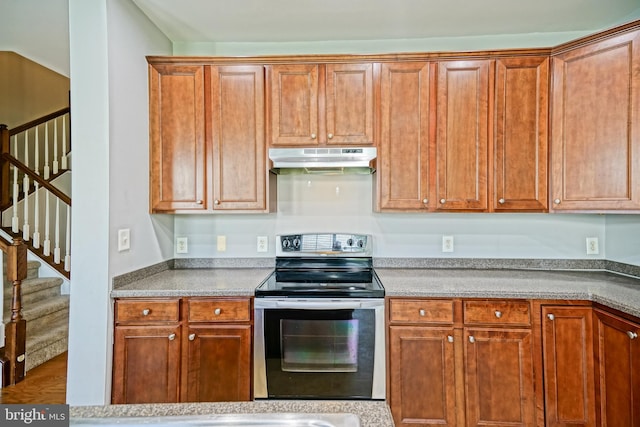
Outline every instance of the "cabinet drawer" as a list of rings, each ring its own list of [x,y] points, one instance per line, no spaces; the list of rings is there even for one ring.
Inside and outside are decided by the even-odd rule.
[[[489,324],[530,325],[530,305],[528,301],[464,301],[463,306],[464,324]]]
[[[453,323],[454,317],[453,300],[419,300],[389,299],[389,316],[390,322],[427,323],[431,322],[436,323]]]
[[[175,322],[179,321],[179,299],[162,300],[144,299],[118,299],[115,303],[115,320],[120,323],[127,322],[143,323],[154,322]]]
[[[233,321],[246,322],[251,320],[250,303],[250,299],[189,299],[187,303],[187,314],[189,322],[228,322]]]

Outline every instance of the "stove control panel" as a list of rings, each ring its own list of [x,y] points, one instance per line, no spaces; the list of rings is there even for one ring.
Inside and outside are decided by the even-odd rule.
[[[362,234],[349,234],[325,233],[323,234],[294,234],[277,236],[280,243],[277,251],[285,255],[307,254],[328,255],[371,256],[371,236]]]

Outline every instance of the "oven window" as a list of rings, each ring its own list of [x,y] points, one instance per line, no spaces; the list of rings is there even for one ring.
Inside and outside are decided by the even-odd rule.
[[[356,372],[358,368],[358,329],[359,319],[343,320],[303,320],[281,319],[280,325],[281,333],[281,366],[283,371],[292,372]]]

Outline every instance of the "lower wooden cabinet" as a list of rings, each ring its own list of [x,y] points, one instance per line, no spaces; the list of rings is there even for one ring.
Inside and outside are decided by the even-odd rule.
[[[640,426],[640,337],[640,324],[619,317],[600,310],[595,310],[596,321],[597,353],[596,377],[599,403],[597,409],[599,421],[599,425],[603,427],[628,426],[636,427]]]
[[[529,301],[454,300],[414,299],[391,298],[389,303],[389,402],[396,426],[535,426],[535,400],[532,339]]]
[[[595,411],[595,400],[592,310],[590,306],[581,307],[569,306],[542,306],[542,341],[546,427],[573,426],[596,426]]]
[[[250,298],[141,298],[117,299],[115,303],[115,317],[112,404],[234,401],[247,401],[251,399],[251,359],[252,311]]]

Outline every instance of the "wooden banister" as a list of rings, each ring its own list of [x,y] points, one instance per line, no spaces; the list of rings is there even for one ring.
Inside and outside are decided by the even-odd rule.
[[[63,202],[69,206],[71,206],[71,198],[37,174],[30,169],[23,163],[18,160],[9,154],[2,154],[2,158],[4,162],[8,164],[12,164],[16,167],[22,172],[30,177],[33,181],[37,182],[40,186],[40,188],[44,188],[60,199]]]
[[[22,310],[21,287],[22,282],[27,276],[27,248],[21,238],[14,238],[12,243],[6,242],[4,238],[0,238],[0,249],[7,254],[7,263],[6,274],[8,281],[12,283],[11,317],[10,322],[5,325],[5,348],[4,355],[9,361],[10,367],[9,384],[14,384],[22,380],[25,375],[26,326],[26,321],[22,316]]]
[[[62,109],[19,126],[14,128],[10,130],[10,136],[15,135],[39,125],[47,122],[70,112],[70,108],[68,107]]]

